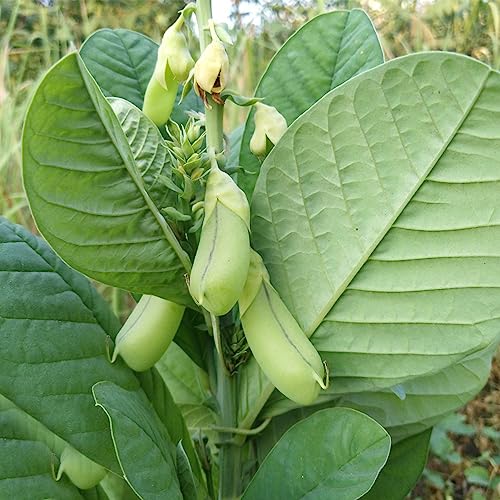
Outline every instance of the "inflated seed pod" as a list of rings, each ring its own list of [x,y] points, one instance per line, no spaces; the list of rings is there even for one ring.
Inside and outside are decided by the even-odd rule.
[[[97,485],[105,476],[107,472],[102,466],[91,460],[71,446],[68,445],[63,451],[60,458],[60,465],[56,476],[56,480],[60,479],[63,472],[68,476],[72,483],[80,489],[90,489]]]
[[[168,88],[164,88],[158,79],[153,76],[149,82],[145,94],[142,112],[158,126],[165,124],[168,120],[172,112],[177,92],[177,84],[170,69],[167,67],[166,76],[170,83]]]
[[[200,241],[194,261],[189,284],[190,293],[195,301],[213,314],[218,316],[228,313],[236,303],[244,287],[249,267],[250,257],[249,230],[249,206],[245,195],[228,175],[215,166],[208,175],[204,206],[205,216],[200,237]]]
[[[250,269],[243,293],[239,301],[239,305],[241,321],[248,344],[258,364],[274,386],[288,398],[302,405],[312,404],[316,399],[321,388],[325,388],[325,367],[318,353],[270,283],[268,273],[259,255],[252,250]]]
[[[113,353],[112,362],[120,355],[129,367],[138,372],[151,368],[161,357],[165,352],[173,339],[178,329],[184,313],[185,307],[158,297],[144,294],[116,337],[116,345]]]

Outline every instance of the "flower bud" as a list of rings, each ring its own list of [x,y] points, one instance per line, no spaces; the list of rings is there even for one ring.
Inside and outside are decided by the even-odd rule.
[[[250,142],[250,149],[253,154],[260,157],[266,156],[269,152],[268,142],[275,146],[287,129],[287,124],[285,118],[278,112],[276,108],[258,102],[255,104],[256,110],[254,117],[255,129]]]
[[[181,15],[175,23],[169,28],[168,28],[163,36],[158,52],[156,65],[154,71],[154,76],[163,88],[167,89],[171,85],[175,85],[176,89],[179,82],[185,81],[194,65],[194,61],[190,53],[188,45],[185,37],[181,30],[183,23],[183,16]],[[170,80],[168,69],[170,69],[175,81]]]
[[[229,69],[229,63],[227,54],[223,45],[219,40],[213,40],[205,49],[196,63],[194,68],[194,78],[197,85],[203,90],[211,94],[215,93],[219,94],[225,87]]]
[[[264,373],[275,387],[290,399],[301,405],[309,405],[315,401],[321,388],[325,389],[325,367],[318,353],[285,305],[277,292],[269,282],[269,276],[261,258],[256,252],[251,251],[251,261],[247,278],[243,292],[239,300],[239,306],[241,321],[246,338],[253,355]]]
[[[245,195],[228,175],[215,166],[210,172],[208,176],[204,203],[205,215],[200,237],[200,241],[194,261],[190,279],[189,289],[194,300],[213,314],[218,316],[228,313],[236,303],[242,291],[247,276],[250,258],[249,229],[249,220],[250,216],[248,202]]]
[[[112,358],[113,363],[119,354],[129,367],[138,372],[151,368],[161,357],[165,352],[173,339],[179,327],[184,313],[185,307],[161,298],[149,295],[143,295],[116,337],[116,346]]]

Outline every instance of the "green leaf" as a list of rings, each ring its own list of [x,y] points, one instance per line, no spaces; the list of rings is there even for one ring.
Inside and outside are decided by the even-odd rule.
[[[164,141],[156,126],[135,106],[126,100],[119,98],[109,98],[108,100],[122,128],[133,155],[136,167],[142,178],[146,190],[156,207],[169,207],[176,203],[177,196],[173,190],[166,188],[169,180],[173,183],[171,179],[172,171],[168,150]]]
[[[252,242],[266,262],[274,286],[328,364],[333,378],[330,391],[340,394],[358,391],[384,389],[427,374],[434,374],[498,342],[500,321],[500,254],[500,199],[498,195],[500,172],[496,158],[500,145],[500,74],[469,58],[448,53],[425,53],[394,60],[358,76],[333,91],[295,121],[264,162],[252,202]]]
[[[228,99],[232,101],[236,105],[245,107],[246,106],[252,106],[258,102],[262,101],[264,99],[260,97],[249,97],[241,95],[237,92],[229,89],[224,89],[220,95],[222,99]]]
[[[270,452],[253,478],[243,496],[243,500],[270,498],[285,498],[290,500],[305,498],[347,500],[358,498],[369,490],[387,459],[390,449],[390,438],[384,429],[367,416],[353,410],[342,408],[336,408],[319,411],[289,429]]]
[[[44,242],[20,227],[0,218],[0,277],[2,284],[0,299],[0,351],[2,355],[0,366],[0,407],[15,416],[15,429],[25,429],[25,433],[47,445],[59,456],[66,442],[92,460],[115,472],[120,472],[109,433],[107,420],[95,406],[91,391],[92,385],[101,380],[108,380],[128,389],[136,389],[140,386],[132,371],[122,362],[109,363],[108,337],[114,338],[120,326],[107,305],[85,278],[69,268],[52,252]],[[0,425],[0,437],[4,436],[5,426]]]
[[[23,137],[24,182],[33,215],[41,232],[54,249],[74,268],[102,282],[139,293],[155,295],[184,304],[192,304],[183,276],[190,266],[189,259],[157,206],[157,189],[148,190],[148,177],[141,177],[148,165],[157,170],[161,162],[155,156],[164,154],[162,147],[154,142],[152,130],[138,112],[130,115],[126,132],[121,128],[119,120],[77,54],[70,54],[55,65],[43,79],[35,94],[26,118]],[[146,152],[140,150],[132,139],[132,130],[147,139]]]
[[[183,499],[176,472],[175,457],[175,448],[146,397],[139,391],[128,391],[110,382],[98,382],[92,389],[96,404],[101,407],[109,418],[114,445],[125,478],[137,495],[145,500],[156,498]]]
[[[431,428],[419,434],[406,439],[392,446],[387,462],[380,473],[371,489],[362,498],[365,500],[400,500],[406,497],[419,478],[426,464],[429,446],[429,441],[431,433]]]
[[[490,484],[490,475],[488,471],[485,467],[479,466],[472,466],[465,470],[464,473],[466,479],[468,483],[488,487]]]
[[[211,347],[211,338],[204,332],[199,331],[196,327],[199,324],[206,325],[202,315],[194,310],[186,309],[182,322],[174,338],[174,342],[201,368],[206,371],[206,361],[207,353]]]
[[[100,29],[87,38],[80,49],[80,55],[105,96],[112,97],[120,97],[129,101],[142,110],[144,95],[149,81],[152,75],[156,62],[158,46],[153,40],[140,33],[124,29]]]
[[[169,390],[162,377],[156,368],[137,374],[143,390],[147,396],[159,418],[165,427],[173,443],[178,445],[182,441],[182,449],[189,463],[189,470],[196,475],[198,485],[203,484],[204,480],[198,458],[191,439],[189,431],[180,409],[175,403],[173,398]],[[170,346],[168,350],[180,348]],[[182,482],[179,471],[179,477],[182,487]],[[203,488],[199,486],[201,492]]]
[[[195,477],[194,477],[190,462],[182,445],[182,441],[179,441],[176,448],[177,472],[182,493],[184,500],[197,500],[198,497]]]
[[[377,35],[369,18],[362,10],[355,9],[350,11],[336,11],[319,15],[300,28],[281,48],[270,62],[257,87],[255,96],[264,98],[265,104],[275,106],[287,121],[288,125],[328,92],[356,75],[383,63],[383,55]],[[246,120],[239,162],[250,173],[238,175],[238,182],[249,198],[252,194],[260,167],[260,161],[250,152],[249,145],[254,129],[253,110]]]
[[[105,478],[99,483],[98,488],[103,490],[110,500],[137,500],[137,495],[133,491],[126,481],[121,477],[117,475],[113,474],[107,474]]]

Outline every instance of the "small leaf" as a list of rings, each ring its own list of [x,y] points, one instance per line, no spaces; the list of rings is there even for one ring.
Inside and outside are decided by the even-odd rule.
[[[162,208],[162,212],[164,212],[168,218],[174,221],[181,221],[183,222],[191,220],[191,216],[180,212],[176,209],[173,207]]]
[[[463,471],[468,483],[473,484],[480,486],[488,487],[490,484],[490,476],[488,471],[486,468],[479,466],[473,466]]]
[[[317,499],[351,500],[359,497],[369,490],[387,459],[390,449],[390,439],[385,430],[372,419],[356,411],[343,408],[333,408],[319,411],[290,428],[266,457],[243,495],[243,500],[260,500],[266,498],[285,498],[289,500],[301,499],[306,496]]]
[[[228,99],[232,101],[236,105],[245,107],[246,106],[252,106],[258,102],[262,102],[264,98],[260,97],[249,97],[243,96],[239,94],[235,91],[228,89],[224,89],[221,94],[221,97],[226,100]]]

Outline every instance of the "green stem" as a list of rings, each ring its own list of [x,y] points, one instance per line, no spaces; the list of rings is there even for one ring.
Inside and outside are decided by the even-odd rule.
[[[241,446],[234,444],[233,439],[233,434],[226,432],[219,432],[219,439],[220,444],[219,455],[219,500],[233,500],[239,498],[240,494],[241,466]],[[227,376],[221,366],[217,374],[217,397],[221,411],[220,419],[222,427],[227,428],[231,428],[236,426],[236,386],[234,377]]]
[[[219,454],[219,500],[231,500],[239,498],[241,486],[241,447],[232,443],[233,435],[227,432],[219,432],[220,445]],[[223,357],[215,355],[217,385],[216,393],[220,411],[220,427],[229,428],[237,427],[236,394],[236,380],[228,372]],[[216,103],[209,97],[210,108],[205,110],[206,118],[206,132],[207,148],[213,150],[217,153],[222,152],[224,148],[223,135],[223,118],[224,106]],[[209,26],[209,20],[212,16],[211,0],[197,0],[197,9],[196,13],[199,30],[200,46],[202,52],[211,41]],[[210,327],[218,329],[218,322],[211,321]],[[220,332],[216,331],[214,336]]]

